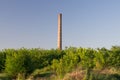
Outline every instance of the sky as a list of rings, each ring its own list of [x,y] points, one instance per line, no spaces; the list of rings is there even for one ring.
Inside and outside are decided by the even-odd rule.
[[[82,47],[89,48],[87,47],[94,48],[100,48],[102,47],[109,48],[115,45],[120,45],[120,0],[0,0],[0,49],[13,48],[23,48],[21,47],[30,48],[37,48],[52,49],[52,48],[56,49],[57,47],[57,22],[58,14],[62,12],[62,20],[63,26],[62,24],[63,32],[63,48],[71,46],[78,47]]]

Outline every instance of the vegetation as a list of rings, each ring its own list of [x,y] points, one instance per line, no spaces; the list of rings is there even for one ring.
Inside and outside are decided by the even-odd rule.
[[[45,80],[120,80],[120,46],[114,46],[110,49],[102,48],[95,49],[87,48],[82,48],[70,47],[60,51],[61,50],[56,50],[52,49],[50,50],[38,49],[40,48],[28,49],[24,48],[18,49],[5,49],[1,51],[0,52],[0,79],[9,79],[7,80],[13,79],[24,80],[29,78],[31,80],[39,78]]]

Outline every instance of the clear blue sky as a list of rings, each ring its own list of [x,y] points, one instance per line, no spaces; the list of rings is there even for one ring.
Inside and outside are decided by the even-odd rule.
[[[102,47],[110,48],[113,45],[120,45],[120,0],[0,0],[0,49],[9,48],[19,48],[23,47],[30,48],[38,48],[38,47],[47,49],[56,48],[57,48],[57,17],[58,13],[62,13],[63,15],[63,47],[67,46],[84,47],[89,47],[93,48]]]

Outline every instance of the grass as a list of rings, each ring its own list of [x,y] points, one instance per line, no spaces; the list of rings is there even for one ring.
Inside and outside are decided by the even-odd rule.
[[[93,76],[93,80],[120,80],[120,75],[118,74],[99,74],[99,75],[94,73]]]
[[[97,71],[93,70],[90,74],[90,78],[87,80],[120,80],[120,74],[118,70],[118,73],[115,69],[112,73],[111,70],[111,69],[107,70],[101,70]],[[56,75],[48,68],[50,67],[47,67],[43,69],[37,69],[25,80],[58,80],[58,78],[60,77]],[[84,77],[88,75],[86,73],[85,75],[85,70],[79,70],[81,69],[77,70],[79,69],[73,71],[69,73],[68,73],[65,75],[64,75],[63,79],[59,79],[60,80],[84,80]],[[0,73],[0,80],[12,80],[9,75],[8,75],[5,73]]]
[[[54,74],[51,70],[49,66],[47,67],[46,67],[42,69],[36,69],[29,77],[28,75],[28,79],[33,80],[33,79],[36,80],[53,80],[53,76]]]
[[[0,73],[0,80],[11,80],[11,77],[5,73]]]
[[[97,71],[93,71],[92,74],[93,74],[92,77],[93,79],[91,80],[120,80],[120,73],[119,69],[114,68],[110,68],[110,69],[107,68],[102,70]]]

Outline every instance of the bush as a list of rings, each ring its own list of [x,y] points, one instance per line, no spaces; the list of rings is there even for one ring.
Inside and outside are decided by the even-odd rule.
[[[28,49],[23,48],[16,50],[12,49],[8,49],[4,51],[7,53],[6,58],[5,67],[6,65],[5,69],[5,73],[6,72],[10,75],[14,77],[16,77],[19,73],[19,75],[23,75],[24,74],[25,76],[30,74],[31,73],[36,69],[40,69],[45,67],[49,65],[51,65],[51,63],[53,59],[57,59],[61,58],[64,54],[64,51],[54,50],[45,50],[36,48],[34,49]]]
[[[0,52],[0,73],[3,69],[4,71],[5,65],[6,54],[4,52]]]
[[[111,49],[111,51],[109,59],[110,66],[117,67],[119,67],[120,65],[120,47],[118,46],[113,46]]]
[[[32,67],[30,56],[28,53],[27,49],[22,49],[18,50],[10,50],[6,51],[9,52],[6,57],[6,63],[5,64],[6,68],[5,66],[5,70],[9,75],[13,76],[17,76],[19,74],[25,74],[29,72],[32,72],[33,68]]]
[[[67,48],[64,50],[56,50],[52,49],[50,50],[46,50],[38,48],[28,49],[24,48],[18,49],[6,49],[2,51],[0,51],[0,71],[4,71],[8,73],[9,74],[14,77],[18,76],[18,74],[24,76],[31,74],[34,70],[39,69],[41,69],[48,66],[52,66],[52,68],[57,75],[59,75],[63,76],[67,73],[70,72],[76,68],[80,66],[81,67],[84,69],[89,69],[87,70],[96,69],[102,69],[106,67],[112,67],[119,68],[120,64],[120,47],[118,46],[113,46],[110,50],[103,48],[95,50],[96,49],[86,48],[79,48],[73,47]]]
[[[93,68],[95,65],[94,60],[96,52],[97,54],[96,50],[94,50],[89,48],[87,49],[83,48],[79,48],[77,53],[80,55],[81,61],[81,67],[82,65],[85,69],[89,68]]]
[[[65,51],[66,54],[60,59],[59,60],[55,59],[53,61],[52,66],[53,70],[58,74],[56,75],[60,75],[60,77],[63,77],[65,73],[66,74],[68,72],[72,71],[72,70],[76,65],[77,67],[77,65],[80,61],[80,57],[79,56],[75,51],[77,50],[75,49],[71,47],[72,48],[70,48],[66,50]]]

